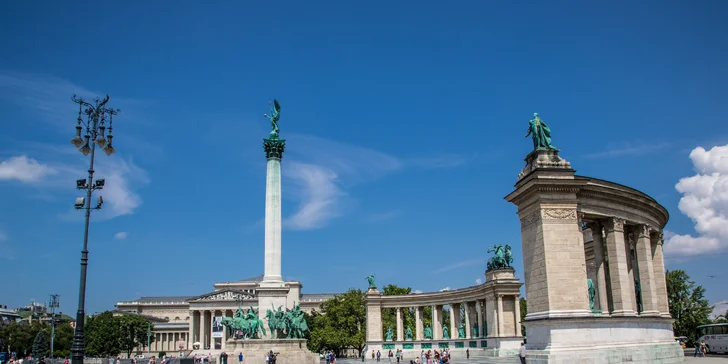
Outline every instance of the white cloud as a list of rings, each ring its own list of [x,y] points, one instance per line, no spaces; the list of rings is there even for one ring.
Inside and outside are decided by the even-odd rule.
[[[475,280],[475,283],[478,285],[482,284],[482,280],[483,279],[479,278]]]
[[[693,220],[697,236],[676,234],[671,232],[665,232],[665,254],[676,257],[681,256],[706,254],[723,250],[728,248],[728,145],[714,147],[708,151],[701,147],[697,147],[689,154],[697,173],[693,176],[680,179],[675,188],[683,195],[678,206],[681,212]]]
[[[35,160],[24,155],[16,156],[0,162],[0,181],[16,180],[23,182],[35,182],[40,180],[49,175],[56,174],[57,171],[47,165],[42,164]]]
[[[337,175],[332,171],[321,166],[294,162],[287,162],[286,175],[293,183],[292,190],[296,191],[295,195],[299,201],[297,212],[285,220],[284,225],[288,228],[300,230],[314,229],[323,226],[328,221],[340,215],[341,211],[339,200],[345,194],[337,184]]]
[[[439,290],[441,292],[447,291],[450,291],[451,289],[450,287],[446,287]]]
[[[411,294],[419,294],[424,293],[420,290],[415,290],[411,291]]]
[[[127,232],[117,232],[114,236],[115,239],[120,240],[125,240],[127,238],[128,234]]]
[[[482,259],[470,259],[463,261],[454,263],[434,270],[434,273],[440,273],[465,267],[481,263],[482,265],[483,261]]]
[[[3,259],[10,260],[15,258],[15,256],[12,248],[7,244],[9,239],[6,233],[5,232],[0,230],[0,250],[4,253],[0,254],[0,258]]]

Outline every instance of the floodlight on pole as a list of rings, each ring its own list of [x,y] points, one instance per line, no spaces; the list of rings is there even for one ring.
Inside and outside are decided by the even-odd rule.
[[[91,211],[100,209],[103,204],[103,199],[100,195],[94,208],[91,201],[93,191],[103,189],[106,180],[101,179],[94,181],[94,165],[96,146],[100,148],[109,156],[116,151],[111,144],[113,127],[112,122],[113,116],[118,114],[120,110],[105,107],[111,97],[107,96],[103,99],[96,99],[91,103],[73,94],[72,100],[79,105],[75,137],[70,142],[85,156],[90,155],[90,165],[87,180],[77,180],[77,189],[86,190],[86,196],[76,198],[75,208],[79,210],[85,210],[85,221],[83,247],[81,254],[81,267],[78,309],[76,316],[76,325],[71,349],[72,357],[72,364],[83,364],[85,353],[84,333],[85,323],[85,304],[86,282],[88,259],[88,240]]]

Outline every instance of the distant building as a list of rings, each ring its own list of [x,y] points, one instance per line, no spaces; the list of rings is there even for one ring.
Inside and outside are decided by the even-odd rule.
[[[4,307],[0,307],[0,324],[4,325],[6,324],[10,324],[15,322],[19,322],[23,319],[22,318],[18,313],[13,310],[7,308],[7,306],[2,306]]]

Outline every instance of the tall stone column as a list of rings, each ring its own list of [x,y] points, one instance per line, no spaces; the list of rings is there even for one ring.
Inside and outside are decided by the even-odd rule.
[[[594,258],[596,269],[596,280],[595,284],[597,289],[596,301],[594,305],[604,313],[609,313],[609,308],[607,292],[606,269],[604,261],[604,243],[602,233],[602,227],[601,223],[597,221],[589,224],[592,233]]]
[[[223,327],[223,336],[221,340],[221,349],[223,349],[223,351],[226,347],[226,342],[228,337],[227,328],[224,324]],[[227,310],[222,310],[222,313],[223,321],[226,316],[227,318]]]
[[[503,296],[499,294],[497,297],[498,322],[498,336],[500,337],[505,336],[504,314],[503,303]]]
[[[468,339],[472,338],[472,331],[471,316],[470,303],[468,302],[463,302],[464,307],[465,321],[465,338]]]
[[[210,326],[209,311],[205,310],[206,311],[201,311],[201,315],[203,316],[203,323],[201,326],[201,335],[200,337],[201,349],[205,350],[207,345],[209,344],[209,338],[208,329]]]
[[[657,231],[651,235],[651,241],[652,259],[654,279],[658,310],[663,317],[671,317],[669,310],[666,282],[666,276],[663,253],[663,247],[662,232]]]
[[[652,250],[650,236],[650,228],[646,225],[638,225],[635,230],[636,250],[639,272],[640,282],[643,304],[643,310],[642,315],[659,316],[659,309],[657,299],[657,293],[654,270],[652,259]]]
[[[401,307],[397,307],[396,309],[395,307],[396,313],[396,325],[397,323],[396,332],[397,337],[396,341],[404,341],[405,337],[404,336],[403,322],[402,309]]]
[[[376,288],[370,288],[365,296],[365,300],[367,312],[366,320],[367,324],[367,342],[379,342],[383,341],[381,309],[381,295]]]
[[[460,322],[460,304],[450,304],[450,322],[451,320],[450,337],[453,338],[459,338],[458,333]]]
[[[215,350],[215,339],[212,334],[212,323],[214,319],[215,314],[215,310],[211,310],[210,313],[210,319],[207,330],[209,330],[209,342],[210,348],[211,350]]]
[[[416,322],[416,340],[424,340],[424,333],[423,316],[424,310],[422,306],[417,306],[416,309],[416,314],[415,318]]]
[[[483,337],[484,328],[483,321],[483,306],[482,308],[483,303],[481,300],[477,300],[476,303],[476,311],[478,327],[477,337],[479,338]]]
[[[628,263],[628,259],[624,237],[624,219],[613,217],[606,220],[605,226],[607,241],[607,250],[608,254],[612,293],[613,309],[612,316],[635,316],[636,314],[633,308],[633,292],[629,291],[632,286],[629,281]]]
[[[271,139],[264,139],[264,149],[267,161],[266,184],[265,217],[265,245],[264,278],[257,289],[259,313],[259,318],[263,321],[264,327],[268,327],[268,319],[265,314],[266,310],[271,307],[281,307],[288,308],[287,299],[289,289],[283,281],[281,271],[281,160],[285,147],[285,140],[278,138],[277,134],[271,134]],[[268,332],[268,337],[273,338],[273,333]]]
[[[515,332],[515,336],[518,337],[522,336],[521,324],[520,309],[520,298],[518,295],[514,296],[514,312]]]

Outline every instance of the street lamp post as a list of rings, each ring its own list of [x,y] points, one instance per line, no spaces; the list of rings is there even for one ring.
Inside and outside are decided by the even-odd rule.
[[[72,100],[79,105],[79,112],[77,120],[76,135],[70,142],[85,156],[90,155],[90,165],[87,179],[77,179],[77,189],[86,191],[86,197],[77,197],[75,203],[75,208],[79,210],[85,209],[85,223],[83,247],[81,254],[81,267],[78,308],[76,319],[76,326],[71,350],[72,354],[72,364],[82,364],[84,359],[85,351],[84,335],[85,317],[85,302],[86,280],[88,260],[88,236],[91,211],[100,209],[103,203],[103,199],[100,195],[95,207],[91,207],[91,199],[93,191],[102,189],[105,183],[104,179],[93,180],[95,151],[97,144],[109,156],[115,152],[112,143],[112,117],[121,111],[107,108],[106,105],[110,98],[108,94],[103,100],[95,99],[93,104],[73,95]]]
[[[58,301],[59,295],[57,294],[51,294],[50,299],[49,305],[51,310],[51,341],[50,345],[51,355],[50,353],[51,358],[54,358],[54,350],[55,328],[55,308],[59,308],[59,299]]]

